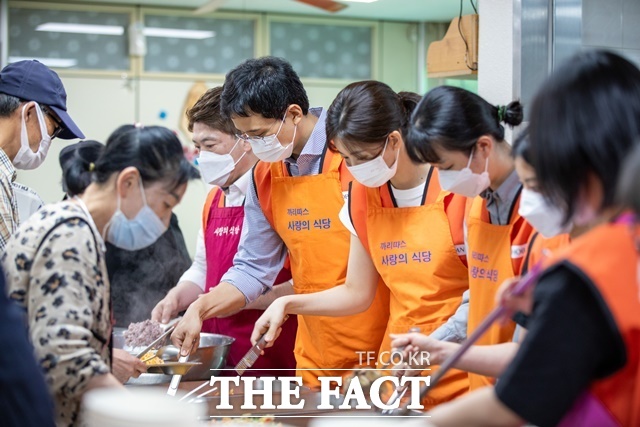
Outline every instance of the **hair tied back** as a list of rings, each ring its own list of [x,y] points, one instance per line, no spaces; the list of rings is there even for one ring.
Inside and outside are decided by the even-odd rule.
[[[91,162],[88,167],[88,171],[91,172],[93,172],[95,169],[95,163],[93,162]]]
[[[497,105],[496,108],[497,108],[498,118],[498,122],[500,123],[504,121],[506,116],[507,108],[507,106],[503,105]]]

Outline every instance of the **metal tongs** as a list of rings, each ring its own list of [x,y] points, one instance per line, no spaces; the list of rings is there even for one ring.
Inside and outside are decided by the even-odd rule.
[[[154,348],[159,343],[171,333],[172,333],[181,317],[176,318],[171,320],[166,324],[162,324],[160,325],[164,332],[156,339],[146,347],[142,351],[137,353],[136,358],[140,358]]]
[[[168,389],[167,391],[167,395],[174,396],[176,395],[179,385],[181,381],[182,375],[173,375]],[[189,356],[188,355],[186,356],[181,356],[178,361],[180,363],[184,363],[188,360]]]
[[[136,358],[140,358],[142,357],[151,350],[158,344],[164,340],[170,333],[172,333],[175,328],[175,324],[166,329],[161,335],[150,344],[146,347],[140,352],[136,355]]]
[[[460,345],[459,349],[440,365],[440,369],[436,373],[431,379],[430,384],[423,386],[420,390],[420,400],[422,400],[433,387],[435,387],[445,374],[455,365],[471,346],[475,344],[493,324],[505,314],[507,310],[504,306],[499,305],[487,316],[471,335]],[[536,283],[543,270],[540,262],[533,267],[514,287],[511,294],[516,296],[521,295]],[[404,416],[409,414],[408,403],[396,410],[382,412],[386,415],[390,414]]]

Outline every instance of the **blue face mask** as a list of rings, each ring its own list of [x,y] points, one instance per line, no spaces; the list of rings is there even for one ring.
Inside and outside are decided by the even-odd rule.
[[[118,196],[117,209],[109,222],[105,228],[107,231],[105,240],[118,247],[125,250],[134,251],[142,249],[151,245],[168,229],[157,215],[147,204],[142,181],[140,179],[140,188],[144,205],[133,219],[128,219],[120,209],[120,196]]]

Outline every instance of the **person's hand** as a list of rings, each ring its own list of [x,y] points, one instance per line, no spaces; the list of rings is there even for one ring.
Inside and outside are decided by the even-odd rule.
[[[391,345],[393,349],[398,349],[403,348],[403,359],[410,369],[407,370],[404,375],[412,376],[416,375],[429,366],[441,364],[450,355],[457,345],[457,344],[445,342],[420,333],[415,332],[404,334],[391,334]]]
[[[518,283],[520,279],[518,276],[504,281],[496,293],[496,303],[506,308],[507,312],[501,320],[504,322],[511,320],[513,313],[521,312],[527,315],[531,314],[533,306],[533,286],[529,287],[522,295],[514,295],[513,290]]]
[[[202,322],[197,304],[192,304],[178,323],[174,331],[171,336],[171,342],[177,347],[181,349],[180,354],[182,356],[186,356],[195,353],[199,345],[200,336],[200,332],[202,328]]]
[[[275,300],[267,309],[256,322],[251,337],[252,344],[255,345],[260,339],[262,335],[266,333],[265,338],[266,344],[265,348],[271,347],[280,334],[282,325],[287,318],[285,297]]]
[[[130,377],[138,378],[141,373],[145,373],[147,370],[146,364],[136,357],[121,349],[113,349],[112,373],[120,383],[124,384]]]
[[[174,292],[169,292],[162,300],[158,302],[154,308],[151,313],[151,320],[159,322],[163,324],[167,324],[178,312],[178,298]]]

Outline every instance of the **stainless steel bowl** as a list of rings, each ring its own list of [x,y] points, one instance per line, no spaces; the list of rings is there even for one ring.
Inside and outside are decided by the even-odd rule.
[[[201,333],[199,347],[196,353],[190,356],[189,362],[197,362],[202,363],[191,368],[187,374],[183,376],[183,381],[203,381],[208,379],[213,375],[217,375],[226,364],[226,360],[231,346],[235,339],[229,336],[207,333]],[[144,385],[168,383],[172,380],[170,375],[146,373],[141,375],[136,379],[130,379],[126,385]],[[126,346],[123,334],[126,328],[114,328],[113,335],[113,347],[127,350],[133,354],[136,354],[136,350]],[[177,360],[178,356],[178,349],[173,346],[168,346],[165,350],[164,360]],[[166,342],[161,344],[169,344],[169,338]]]

